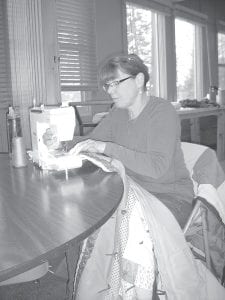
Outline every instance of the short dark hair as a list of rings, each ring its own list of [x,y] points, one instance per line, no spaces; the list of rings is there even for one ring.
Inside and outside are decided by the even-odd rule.
[[[128,54],[126,55],[122,54],[118,54],[120,55],[113,56],[107,59],[100,65],[99,72],[99,83],[102,85],[116,78],[117,76],[117,71],[119,70],[127,74],[135,77],[138,73],[143,73],[144,75],[144,87],[146,87],[146,85],[149,80],[149,75],[148,68],[144,63],[143,61],[138,55],[134,54]]]

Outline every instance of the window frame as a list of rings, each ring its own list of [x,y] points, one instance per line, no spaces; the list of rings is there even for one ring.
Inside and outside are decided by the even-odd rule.
[[[132,0],[123,0],[123,20],[124,28],[123,32],[124,46],[125,52],[128,53],[128,40],[127,36],[128,34],[127,21],[127,17],[126,4],[135,5],[144,9],[149,10],[153,13],[153,17],[152,21],[153,25],[152,32],[152,39],[153,43],[152,48],[154,57],[153,61],[157,63],[156,67],[152,68],[156,71],[150,75],[154,86],[152,93],[156,96],[161,97],[166,99],[168,98],[167,87],[168,83],[167,82],[167,58],[166,39],[165,28],[166,24],[165,17],[171,15],[171,7],[155,2],[155,3],[148,2],[141,0],[142,1]],[[163,49],[163,53],[160,57],[158,49]],[[153,42],[156,41],[156,43]]]

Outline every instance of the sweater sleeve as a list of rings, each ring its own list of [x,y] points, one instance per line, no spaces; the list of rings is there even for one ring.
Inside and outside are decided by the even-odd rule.
[[[109,111],[109,112],[100,122],[94,129],[91,133],[90,132],[89,138],[96,140],[103,141],[111,141],[112,139],[112,131],[113,123],[111,113],[111,112],[113,109]]]
[[[155,179],[159,178],[166,173],[172,161],[176,146],[177,138],[180,138],[180,123],[176,112],[172,106],[167,104],[163,104],[158,106],[148,120],[146,129],[146,124],[141,124],[143,125],[140,129],[140,134],[146,135],[147,145],[146,149],[138,151],[137,150],[129,149],[123,146],[108,142],[105,149],[105,154],[118,159],[125,165],[125,167],[138,174],[151,177]]]
[[[111,141],[112,129],[112,120],[111,113],[110,113],[105,117],[104,117],[98,125],[92,130],[90,134],[82,136],[75,136],[72,141],[70,141],[66,143],[67,145],[68,150],[69,150],[75,146],[76,144],[85,140],[90,139],[102,141]]]

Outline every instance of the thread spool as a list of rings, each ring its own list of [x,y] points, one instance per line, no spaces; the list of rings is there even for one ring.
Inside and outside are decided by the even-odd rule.
[[[212,104],[216,103],[216,98],[218,90],[219,89],[215,86],[210,86],[209,93],[209,99],[210,103],[214,103]]]
[[[25,147],[23,137],[13,137],[12,142],[12,165],[17,168],[22,167],[28,166],[27,165],[27,160]]]
[[[225,106],[225,90],[223,90],[219,89],[218,93],[217,102],[219,105],[224,106]]]

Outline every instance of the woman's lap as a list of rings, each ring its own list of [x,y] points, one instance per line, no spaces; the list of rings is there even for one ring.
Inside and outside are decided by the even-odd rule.
[[[192,204],[187,201],[187,200],[182,198],[182,196],[178,196],[177,194],[168,194],[158,193],[154,193],[154,197],[155,196],[171,211],[181,227],[183,229],[191,213],[192,209]]]

